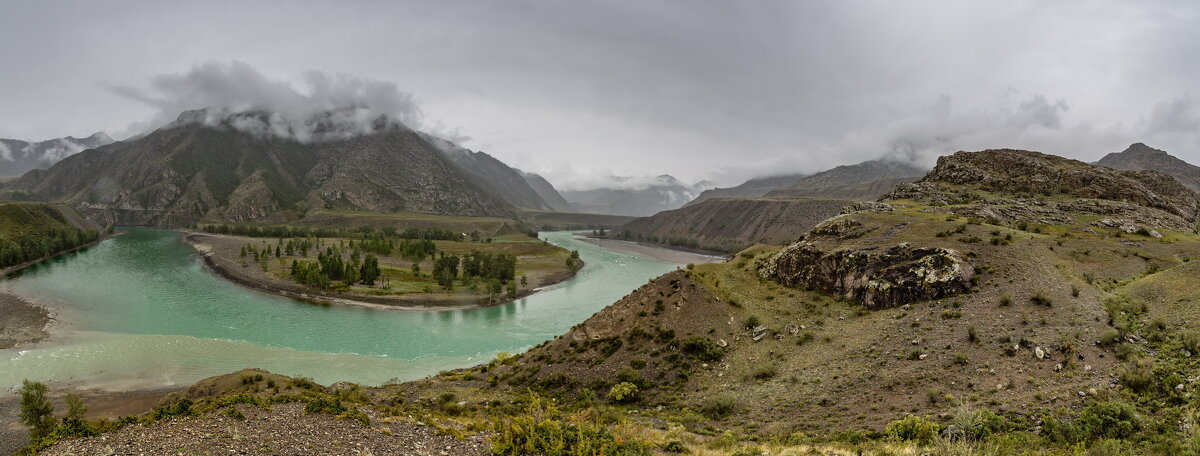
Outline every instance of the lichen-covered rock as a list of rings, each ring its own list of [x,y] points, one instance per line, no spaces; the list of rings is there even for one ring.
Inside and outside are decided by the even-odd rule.
[[[783,249],[760,265],[758,271],[761,277],[776,281],[786,286],[810,288],[858,300],[867,308],[876,309],[892,307],[969,291],[975,268],[962,253],[951,249],[913,246],[904,243],[883,251],[876,249],[856,249],[825,252],[809,242],[798,242]]]

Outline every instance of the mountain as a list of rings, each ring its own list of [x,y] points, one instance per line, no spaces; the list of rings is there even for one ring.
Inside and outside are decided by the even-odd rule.
[[[521,172],[508,166],[499,160],[483,152],[472,151],[447,140],[423,133],[426,140],[437,147],[441,151],[470,178],[476,186],[502,198],[517,208],[536,210],[555,210],[529,183]]]
[[[862,162],[857,164],[840,166],[802,178],[787,188],[768,192],[766,196],[779,197],[817,197],[859,199],[873,199],[888,192],[901,183],[916,180],[925,174],[927,170],[905,163],[881,159]]]
[[[619,179],[618,184],[627,183],[628,187],[615,187],[576,191],[564,191],[561,195],[579,211],[620,215],[647,216],[663,211],[677,208],[694,198],[699,192],[670,175],[660,175],[653,178],[648,182],[634,183],[632,178]]]
[[[804,174],[791,174],[787,175],[772,176],[753,178],[735,187],[706,189],[684,206],[698,204],[709,199],[718,198],[754,198],[763,196],[771,191],[788,188],[807,175]]]
[[[1124,170],[1151,170],[1158,171],[1171,176],[1192,190],[1200,191],[1200,168],[1173,156],[1164,151],[1152,148],[1142,143],[1134,143],[1122,152],[1108,154],[1096,163],[1097,165]]]
[[[843,207],[854,202],[849,200],[812,198],[765,198],[716,198],[636,219],[610,231],[609,236],[614,238],[654,243],[719,252],[732,253],[757,244],[781,245],[794,240],[820,222],[839,213]]]
[[[549,206],[551,210],[559,212],[568,212],[573,210],[571,205],[558,191],[555,187],[541,176],[535,173],[528,173],[518,170],[527,183],[542,199]]]
[[[85,138],[76,138],[71,136],[32,143],[13,139],[0,139],[0,177],[7,177],[18,176],[34,169],[45,169],[65,158],[86,149],[90,149],[113,143],[112,139],[102,132],[98,132]]]
[[[378,212],[405,211],[430,214],[472,216],[511,216],[516,213],[510,204],[489,194],[417,132],[379,118],[367,133],[348,135],[325,128],[322,119],[313,119],[315,137],[305,142],[260,131],[250,127],[267,125],[273,117],[265,113],[244,113],[215,117],[201,110],[182,113],[177,121],[134,140],[115,143],[70,156],[46,170],[35,170],[0,186],[9,199],[65,200],[95,219],[120,225],[189,226],[199,221],[235,222],[280,222],[301,217],[309,209],[339,209]]]

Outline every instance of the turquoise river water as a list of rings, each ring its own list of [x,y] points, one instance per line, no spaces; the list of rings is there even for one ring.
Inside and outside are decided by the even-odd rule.
[[[36,345],[0,351],[0,389],[9,389],[26,378],[81,387],[119,390],[184,384],[248,367],[257,367],[287,375],[309,377],[321,383],[348,381],[377,385],[390,379],[411,380],[438,372],[485,362],[500,352],[518,352],[556,336],[655,277],[677,266],[632,254],[600,248],[581,241],[568,232],[545,232],[542,237],[563,248],[578,250],[587,265],[574,278],[514,302],[491,307],[427,312],[370,309],[350,306],[319,306],[254,292],[228,282],[204,269],[196,252],[181,241],[178,232],[134,227],[129,232],[85,250],[36,265],[0,283],[1,289],[53,310],[57,321],[52,326],[52,339]]]

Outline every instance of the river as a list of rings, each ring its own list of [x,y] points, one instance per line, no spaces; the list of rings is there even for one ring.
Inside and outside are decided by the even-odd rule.
[[[249,291],[205,270],[196,252],[181,241],[179,232],[133,227],[127,233],[85,250],[35,265],[0,283],[0,288],[55,312],[51,339],[36,345],[0,351],[0,388],[9,389],[25,379],[107,390],[125,390],[189,384],[206,377],[254,366],[285,375],[307,377],[322,383],[346,381],[375,385],[391,380],[411,380],[448,369],[466,367],[488,361],[500,352],[518,353],[562,333],[652,279],[678,266],[633,254],[601,248],[576,239],[570,232],[545,232],[540,235],[553,244],[579,252],[586,265],[576,277],[519,300],[498,306],[431,312],[384,310],[346,306],[321,306]]]

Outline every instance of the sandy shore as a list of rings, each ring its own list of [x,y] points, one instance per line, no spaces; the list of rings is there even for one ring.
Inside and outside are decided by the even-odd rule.
[[[47,310],[34,305],[15,295],[0,292],[0,349],[11,348],[20,345],[35,343],[45,339],[49,336],[46,326],[50,323],[51,318]]]
[[[724,256],[704,254],[681,250],[672,249],[660,246],[629,241],[586,237],[580,237],[581,241],[603,248],[635,254],[678,265],[720,262],[724,261],[728,258]]]

